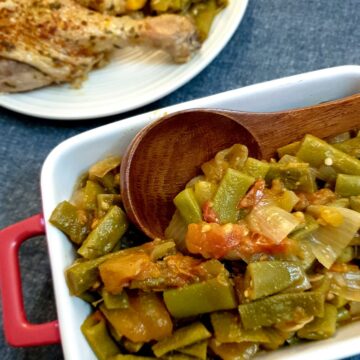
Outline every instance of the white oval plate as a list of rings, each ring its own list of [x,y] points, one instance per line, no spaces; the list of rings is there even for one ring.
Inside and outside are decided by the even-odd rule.
[[[102,69],[92,71],[80,89],[72,89],[69,85],[53,86],[24,93],[0,95],[0,105],[11,110],[28,115],[55,120],[74,120],[95,118],[117,114],[141,107],[165,96],[177,89],[193,78],[209,64],[219,53],[223,49],[234,33],[243,17],[249,0],[230,0],[228,7],[221,12],[215,20],[209,37],[200,50],[188,63],[180,65],[171,63],[168,56],[160,51],[154,51],[137,48],[119,50],[114,54],[114,58],[110,64]]]

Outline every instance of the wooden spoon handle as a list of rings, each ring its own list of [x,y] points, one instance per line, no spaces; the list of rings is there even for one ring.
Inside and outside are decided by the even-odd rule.
[[[265,159],[270,159],[276,153],[276,149],[279,147],[301,139],[305,135],[310,133],[321,138],[329,137],[354,129],[360,128],[360,94],[356,94],[345,98],[320,104],[316,106],[273,113],[265,113],[251,114],[248,116],[237,113],[226,114],[242,125],[254,136],[260,146],[261,157]]]

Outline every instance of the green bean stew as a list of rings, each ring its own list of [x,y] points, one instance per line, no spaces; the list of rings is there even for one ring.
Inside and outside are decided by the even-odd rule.
[[[146,359],[190,360],[221,359],[228,360],[249,359],[259,352],[272,350],[306,341],[326,339],[334,335],[338,327],[360,317],[360,137],[350,132],[325,141],[308,134],[303,140],[278,149],[278,160],[264,161],[249,157],[246,146],[237,144],[216,154],[214,158],[202,165],[202,174],[190,181],[174,200],[176,210],[165,233],[165,239],[150,241],[129,224],[122,204],[119,186],[120,157],[111,156],[93,165],[80,180],[71,200],[59,203],[49,221],[66,234],[76,247],[79,257],[66,271],[66,279],[70,292],[91,304],[93,311],[83,323],[81,330],[99,360]]]

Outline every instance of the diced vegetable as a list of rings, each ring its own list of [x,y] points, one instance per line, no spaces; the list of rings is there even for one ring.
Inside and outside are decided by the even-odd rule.
[[[336,148],[354,157],[359,159],[360,157],[360,137],[357,136],[355,137],[332,145]]]
[[[194,193],[196,198],[198,202],[201,207],[208,201],[210,201],[213,197],[217,189],[217,185],[208,181],[199,181],[194,184]]]
[[[166,290],[164,293],[164,301],[171,315],[176,318],[180,318],[192,316],[219,310],[233,309],[236,308],[237,304],[233,287],[229,280],[226,276],[219,275],[218,277],[202,282],[186,286],[182,288]]]
[[[213,159],[203,164],[201,168],[204,174],[205,174],[206,180],[217,183],[222,179],[225,173],[228,168],[239,170],[243,167],[247,159],[248,155],[248,150],[246,146],[239,144],[235,144],[229,148],[222,150],[217,153]]]
[[[105,261],[110,258],[117,255],[113,253],[92,260],[76,262],[66,269],[65,273],[66,279],[67,284],[71,294],[74,295],[79,296],[94,285],[98,279],[99,273],[98,266]]]
[[[313,192],[317,190],[315,179],[314,175],[311,169],[307,163],[271,163],[268,171],[266,177],[266,181],[270,182],[275,179],[280,179],[284,184],[287,189],[300,191]]]
[[[355,196],[356,196],[360,195],[360,176],[358,175],[353,175],[339,174],[336,180],[335,191],[338,195],[346,197]]]
[[[205,41],[208,36],[209,30],[210,32],[211,25],[215,17],[219,10],[218,11],[217,0],[210,0],[205,3],[200,3],[195,5],[192,10],[192,14],[194,18],[197,28],[199,32],[199,37],[200,41]]]
[[[228,224],[222,225],[214,223],[209,224],[205,223],[200,224],[190,224],[188,227],[188,231],[185,239],[186,247],[190,253],[196,254],[200,254],[206,258],[210,257],[218,259],[224,257],[232,250],[236,249],[247,235],[248,229],[243,226],[236,224]]]
[[[301,283],[305,280],[306,276],[302,268],[297,263],[282,261],[260,261],[251,263],[247,267],[245,278],[245,283],[247,284],[245,292],[245,297],[251,300],[253,300],[277,293],[290,287],[296,286],[296,285]]]
[[[350,320],[351,319],[351,315],[349,310],[344,307],[342,307],[337,309],[337,316],[336,318],[337,322],[341,322]]]
[[[360,302],[352,301],[348,304],[350,304],[350,312],[352,316],[356,316],[356,317],[360,316]]]
[[[324,295],[316,292],[307,292],[303,293],[298,293],[280,294],[276,295],[248,303],[239,305],[239,311],[242,323],[245,329],[254,329],[263,326],[270,326],[281,322],[294,320],[296,318],[302,319],[303,318],[315,315],[322,316],[324,311]]]
[[[208,344],[207,340],[203,340],[191,345],[182,348],[178,348],[177,351],[184,354],[192,356],[198,359],[205,360],[206,360],[207,356],[207,348]]]
[[[120,240],[128,227],[128,221],[124,212],[118,206],[113,206],[106,215],[102,218],[97,226],[88,236],[78,250],[79,254],[88,259],[92,259],[106,254],[110,252]]]
[[[99,217],[101,217],[105,215],[110,209],[113,205],[121,206],[121,196],[117,194],[100,194],[98,195],[97,196],[97,201],[98,213]]]
[[[215,340],[210,340],[210,347],[216,355],[218,355],[221,359],[226,360],[248,360],[252,358],[256,354],[259,348],[257,343],[252,343],[246,343],[248,342],[240,343],[218,344]]]
[[[213,327],[216,341],[220,343],[241,343],[245,342],[262,343],[266,343],[270,341],[266,333],[263,328],[255,329],[244,329],[241,324],[239,315],[233,312],[227,311],[223,311],[219,312],[215,312],[211,314],[211,323]]]
[[[262,344],[262,347],[267,350],[275,350],[279,348],[280,346],[284,345],[285,341],[287,341],[290,335],[291,334],[287,331],[282,331],[274,327],[268,327],[263,330],[266,334],[268,338],[268,342]]]
[[[165,230],[165,237],[169,239],[173,239],[175,241],[177,249],[183,252],[186,248],[185,241],[186,232],[187,234],[188,225],[180,213],[179,210],[176,210],[168,226]]]
[[[67,201],[62,201],[64,202],[59,203],[53,212],[49,220],[52,224],[69,236],[70,240],[76,244],[80,245],[86,237],[90,230],[89,215],[85,212],[76,208],[76,207]]]
[[[118,336],[124,336],[134,342],[146,342],[152,340],[158,340],[163,339],[171,335],[173,326],[172,321],[165,307],[159,297],[154,293],[145,293],[139,292],[138,294],[129,296],[130,306],[124,309],[116,309],[110,310],[101,304],[100,309],[111,325]]]
[[[311,135],[306,135],[296,155],[300,159],[310,164],[310,166],[318,168],[326,162],[324,161],[331,162],[332,166],[336,172],[341,173],[347,174],[360,175],[360,161],[349,155],[335,148],[335,147],[316,137]]]
[[[301,329],[296,334],[301,338],[312,340],[316,340],[325,339],[333,336],[336,330],[337,316],[337,311],[336,307],[330,304],[325,303],[324,308],[324,315],[321,317],[317,317],[311,322],[307,324]]]
[[[127,308],[131,305],[129,305],[129,300],[126,292],[124,290],[120,293],[115,295],[111,294],[104,289],[103,288],[101,294],[104,301],[104,304],[106,308],[110,310],[115,309],[122,309]]]
[[[229,168],[226,172],[220,183],[217,191],[214,197],[213,202],[213,208],[218,217],[221,224],[230,223],[235,223],[238,219],[239,212],[237,205],[239,201],[246,193],[255,180],[254,178],[250,176],[233,169]]]
[[[195,322],[190,325],[180,328],[177,330],[170,336],[160,341],[152,346],[152,350],[157,357],[161,357],[166,354],[174,350],[180,349],[211,337],[211,334],[201,322]]]
[[[356,211],[359,212],[360,212],[360,196],[351,196],[350,199],[350,205],[351,209]]]
[[[122,344],[127,351],[131,353],[135,353],[139,352],[142,347],[143,347],[144,343],[145,342],[132,342],[131,340],[124,338],[126,339],[122,339]]]
[[[266,175],[267,174],[270,167],[270,166],[267,162],[261,161],[251,157],[249,157],[246,161],[242,170],[243,171],[250,176],[251,176],[256,179],[265,179]]]
[[[105,192],[104,188],[96,182],[88,180],[83,188],[77,190],[72,197],[72,201],[75,205],[77,207],[81,209],[92,211],[96,210],[97,206],[97,196]]]
[[[300,146],[300,141],[297,141],[281,147],[277,149],[278,156],[281,158],[282,157],[287,154],[290,155],[295,156]]]
[[[195,196],[194,192],[192,188],[187,188],[180,192],[174,199],[174,203],[183,218],[187,224],[202,222],[202,214],[200,206]]]
[[[110,357],[119,353],[120,351],[118,347],[112,339],[109,334],[108,334],[104,317],[98,312],[95,312],[87,317],[81,327],[81,330],[99,360],[106,360]]]

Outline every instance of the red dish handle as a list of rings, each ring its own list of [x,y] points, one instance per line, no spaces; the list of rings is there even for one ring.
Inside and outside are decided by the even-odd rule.
[[[26,316],[23,302],[23,298],[19,265],[18,252],[21,244],[25,241],[35,236],[44,235],[45,231],[43,215],[39,214],[10,226],[0,231],[0,287],[2,296],[4,329],[5,337],[8,343],[13,346],[32,346],[53,344],[60,342],[60,335],[57,320],[51,322],[40,324],[33,324],[28,322]]]

